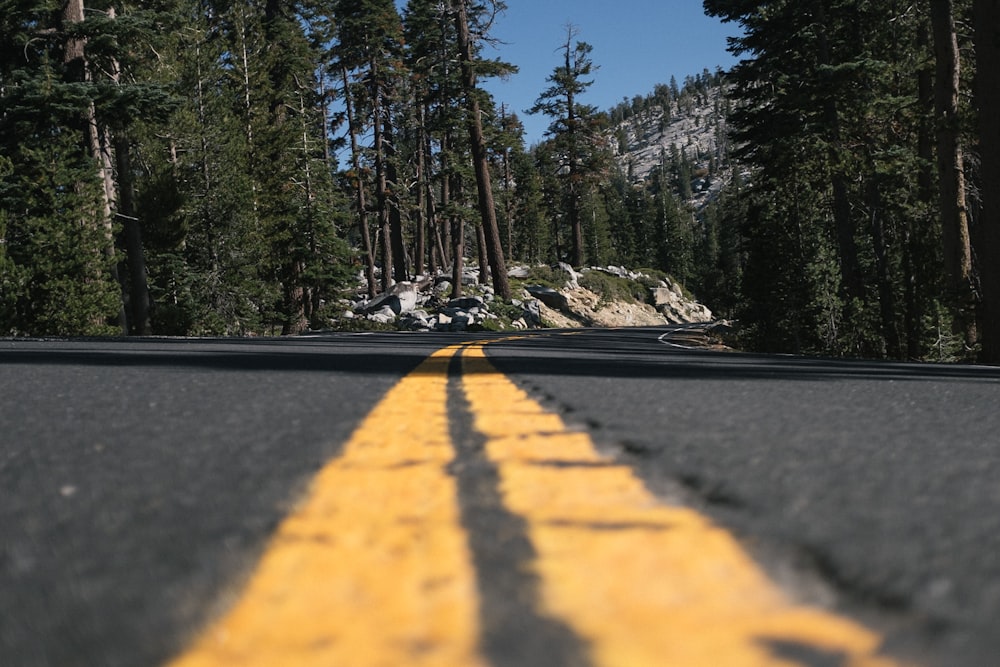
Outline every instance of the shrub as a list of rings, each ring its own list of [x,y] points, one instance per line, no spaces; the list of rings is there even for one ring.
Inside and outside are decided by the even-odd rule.
[[[593,270],[584,273],[579,281],[580,286],[598,294],[603,302],[616,301],[630,301],[644,303],[648,302],[650,289],[641,283],[602,272]]]

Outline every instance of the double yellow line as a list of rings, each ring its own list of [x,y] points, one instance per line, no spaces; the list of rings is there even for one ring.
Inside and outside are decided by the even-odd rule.
[[[394,387],[358,427],[341,455],[318,473],[305,500],[279,527],[248,583],[229,611],[206,629],[170,667],[263,666],[329,667],[484,666],[490,663],[482,649],[481,604],[469,541],[462,526],[458,484],[451,468],[456,456],[448,421],[448,368],[455,354],[461,354],[461,383],[477,431],[485,440],[485,455],[499,473],[500,494],[507,510],[522,518],[536,555],[531,567],[539,582],[538,614],[560,621],[574,632],[596,666],[795,666],[793,655],[840,656],[849,667],[883,667],[900,664],[877,655],[882,637],[852,621],[795,602],[767,578],[729,534],[692,510],[658,502],[628,468],[600,455],[587,434],[568,429],[560,417],[544,409],[491,365],[481,343],[440,349]]]

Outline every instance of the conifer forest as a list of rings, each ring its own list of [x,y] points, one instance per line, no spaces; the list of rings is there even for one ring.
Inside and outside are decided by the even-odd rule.
[[[484,56],[505,7],[497,0],[357,0],[147,0],[0,0],[0,335],[265,335],[328,328],[345,293],[375,295],[420,275],[452,275],[453,297],[462,294],[462,272],[473,265],[502,301],[520,297],[507,278],[510,265],[621,265],[669,273],[721,317],[736,321],[746,350],[894,359],[1000,363],[1000,0],[704,0],[705,13],[732,24],[735,67],[666,83],[606,111],[587,104],[587,88],[600,74],[600,53],[571,27],[553,32],[551,74],[531,109],[514,109],[485,90],[489,78],[516,76],[517,66]],[[634,130],[682,116],[695,105],[711,105],[715,149],[707,152],[672,145],[639,177],[629,156],[639,138]],[[526,146],[520,116],[540,114],[550,123],[543,141]],[[716,183],[709,197],[696,195],[705,182]]]

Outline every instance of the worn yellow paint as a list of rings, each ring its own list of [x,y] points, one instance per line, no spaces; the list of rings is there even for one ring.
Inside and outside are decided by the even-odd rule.
[[[880,636],[854,622],[820,609],[797,604],[771,582],[731,535],[691,509],[660,503],[628,469],[599,454],[587,434],[569,430],[560,417],[547,411],[490,365],[480,344],[463,352],[463,387],[473,412],[475,426],[487,439],[486,454],[498,466],[503,500],[508,509],[524,518],[537,555],[534,568],[541,582],[542,612],[562,620],[590,646],[597,666],[790,667],[803,664],[789,655],[842,656],[849,667],[884,667],[900,664],[878,655]]]
[[[447,367],[457,348],[447,348],[435,354],[393,388],[362,423],[346,445],[343,454],[320,471],[303,503],[281,524],[239,600],[174,662],[171,667],[265,666],[326,667],[477,666],[483,664],[478,655],[477,598],[473,568],[459,518],[456,483],[445,469],[454,458],[446,414]]]

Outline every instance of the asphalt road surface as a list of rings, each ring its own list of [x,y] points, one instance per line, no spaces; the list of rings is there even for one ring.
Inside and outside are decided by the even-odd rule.
[[[671,345],[665,328],[504,335],[362,334],[255,340],[0,341],[0,666],[34,667],[261,664],[438,665],[1000,665],[1000,369],[838,361],[686,350]]]

